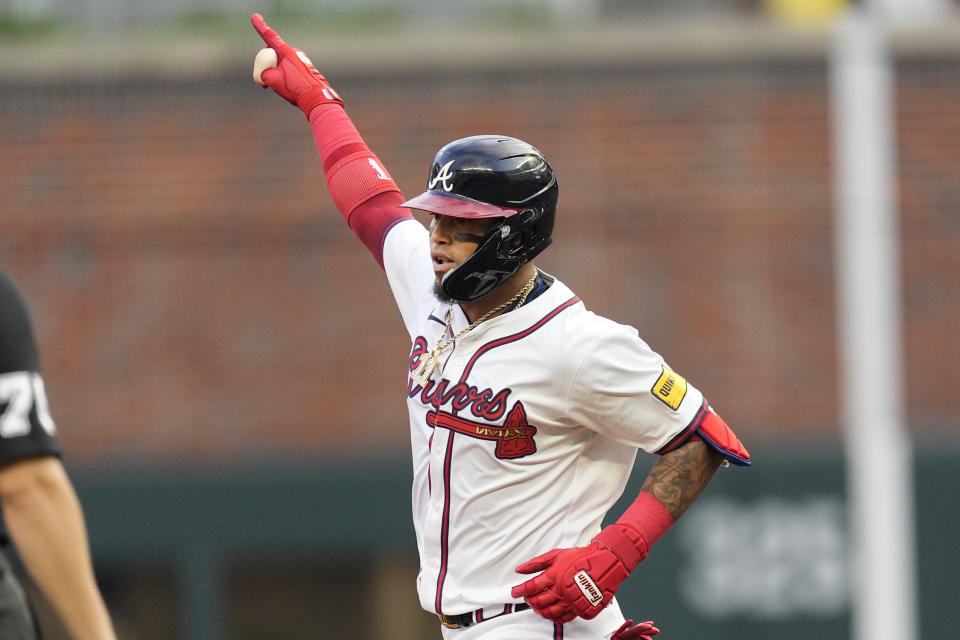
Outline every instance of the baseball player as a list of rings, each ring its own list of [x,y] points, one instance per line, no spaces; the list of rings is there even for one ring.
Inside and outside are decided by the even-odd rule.
[[[115,640],[114,630],[94,577],[81,506],[59,458],[61,452],[38,366],[38,355],[30,319],[24,300],[13,282],[6,274],[0,273],[0,502],[8,535],[0,530],[0,542],[5,547],[12,540],[26,568],[57,613],[71,637],[77,640]],[[11,570],[6,558],[0,552],[0,638],[7,640],[31,640],[39,638],[39,631],[23,589]]]
[[[595,315],[559,279],[538,269],[532,261],[551,241],[558,196],[557,178],[541,152],[521,140],[501,135],[472,136],[449,143],[437,152],[423,193],[406,201],[380,160],[369,150],[345,112],[342,99],[301,50],[288,45],[256,14],[251,21],[267,45],[255,57],[253,79],[301,109],[310,123],[332,198],[348,224],[384,270],[412,343],[407,369],[406,401],[409,413],[414,471],[412,506],[421,567],[416,584],[422,607],[438,616],[445,640],[553,639],[580,640],[648,638],[658,632],[652,623],[625,621],[614,597],[619,586],[646,556],[650,548],[695,500],[723,461],[749,465],[749,454],[700,393],[639,338],[635,329]],[[601,529],[601,520],[625,488],[638,449],[660,455],[635,502],[613,524]],[[411,209],[431,214],[429,230],[413,218]]]

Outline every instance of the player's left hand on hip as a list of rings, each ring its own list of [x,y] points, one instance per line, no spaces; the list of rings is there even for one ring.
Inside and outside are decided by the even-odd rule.
[[[609,604],[620,585],[629,574],[632,567],[628,568],[621,559],[600,542],[592,542],[589,546],[566,549],[555,549],[518,566],[515,571],[524,574],[543,572],[533,578],[512,588],[512,597],[521,597],[540,615],[558,624],[566,623],[578,616],[588,620],[594,618]]]
[[[260,14],[254,14],[251,19],[252,24],[267,46],[258,52],[254,61],[253,80],[263,87],[268,87],[292,104],[299,107],[308,118],[310,111],[319,104],[333,102],[343,105],[342,100],[323,75],[319,73],[310,60],[303,51],[285,43],[275,30],[269,27]]]
[[[621,626],[611,637],[610,640],[651,640],[652,636],[656,635],[660,632],[658,628],[654,626],[653,621],[647,621],[639,623],[634,626],[634,620],[628,619]]]

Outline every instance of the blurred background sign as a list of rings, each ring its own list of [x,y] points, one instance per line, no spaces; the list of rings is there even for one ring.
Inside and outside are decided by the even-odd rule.
[[[419,191],[436,148],[454,138],[495,131],[527,139],[546,153],[558,174],[562,193],[554,245],[538,260],[601,314],[631,325],[709,398],[756,457],[754,468],[725,470],[622,589],[620,599],[628,615],[654,618],[674,638],[859,638],[853,611],[864,609],[855,558],[869,536],[851,521],[857,494],[844,451],[875,444],[869,419],[849,441],[851,382],[870,380],[871,367],[849,366],[842,241],[834,220],[841,209],[840,137],[866,123],[839,125],[837,50],[850,10],[867,11],[878,34],[890,102],[881,138],[889,141],[889,269],[899,290],[893,300],[893,392],[864,385],[904,438],[897,475],[881,458],[862,458],[864,477],[901,477],[909,541],[896,562],[916,581],[917,639],[951,637],[960,557],[948,535],[960,525],[944,498],[960,464],[960,40],[953,2],[711,1],[343,2],[303,0],[156,2],[0,1],[0,203],[0,267],[19,280],[33,308],[50,402],[87,515],[99,578],[124,639],[318,638],[439,637],[436,619],[418,609],[415,593],[416,555],[409,509],[409,442],[402,393],[408,344],[380,270],[347,230],[328,195],[308,128],[299,113],[253,85],[249,67],[260,42],[248,23],[254,9],[312,58],[344,97],[353,120],[406,194]],[[652,460],[642,456],[624,500],[635,494]],[[41,607],[49,638],[65,637]],[[889,277],[866,270],[871,293]]]

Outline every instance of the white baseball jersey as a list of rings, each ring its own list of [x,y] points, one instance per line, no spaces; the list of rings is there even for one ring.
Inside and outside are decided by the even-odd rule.
[[[605,513],[620,496],[631,473],[637,449],[656,453],[691,431],[707,408],[700,392],[673,371],[639,338],[636,330],[593,314],[560,280],[553,280],[545,292],[518,308],[479,324],[440,354],[440,365],[422,387],[408,376],[407,389],[414,471],[412,506],[421,567],[417,585],[421,605],[428,611],[451,615],[513,602],[511,587],[530,578],[516,573],[514,567],[553,548],[586,546],[599,530]],[[434,273],[429,253],[429,233],[418,221],[408,220],[393,226],[383,244],[384,269],[413,345],[409,363],[410,373],[441,337],[451,305],[439,302],[433,294]],[[469,324],[458,305],[452,305],[451,337]]]

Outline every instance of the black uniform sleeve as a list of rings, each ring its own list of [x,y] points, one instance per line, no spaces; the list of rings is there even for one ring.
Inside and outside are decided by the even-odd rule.
[[[55,435],[55,426],[50,414],[43,381],[39,371],[39,359],[31,321],[24,298],[14,282],[6,274],[0,273],[0,464],[20,459],[48,455],[60,455],[61,449]]]

